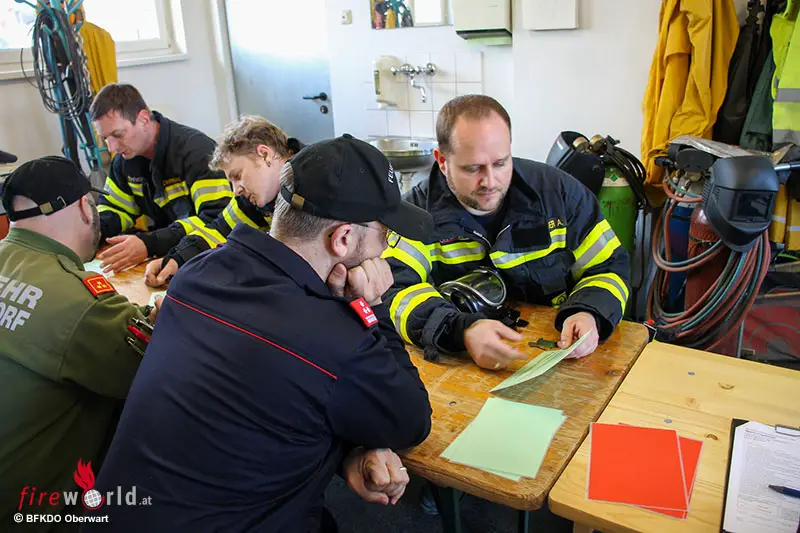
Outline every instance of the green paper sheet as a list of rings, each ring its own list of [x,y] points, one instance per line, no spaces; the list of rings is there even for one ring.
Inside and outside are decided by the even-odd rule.
[[[562,350],[557,350],[545,351],[530,361],[511,376],[489,391],[494,392],[523,383],[541,375],[549,370],[573,352],[579,346],[585,341],[589,334],[588,332],[569,347]]]
[[[101,260],[95,258],[95,260],[88,262],[84,264],[84,268],[86,271],[90,271],[98,273],[103,274],[103,271],[101,267]]]
[[[499,398],[489,398],[472,422],[450,445],[440,456],[455,462],[482,469],[513,480],[518,481],[520,476],[535,478],[555,433],[566,419],[562,411],[504,400]]]
[[[159,296],[165,297],[167,292],[168,291],[157,291],[159,292],[155,292],[151,293],[149,303],[150,306],[154,306],[156,297]]]

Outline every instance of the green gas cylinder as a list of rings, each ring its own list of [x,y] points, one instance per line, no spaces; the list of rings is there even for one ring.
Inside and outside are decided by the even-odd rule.
[[[637,213],[636,200],[635,196],[627,181],[616,166],[608,165],[605,169],[605,174],[603,184],[598,196],[602,211],[621,243],[632,256],[634,251],[635,229]]]

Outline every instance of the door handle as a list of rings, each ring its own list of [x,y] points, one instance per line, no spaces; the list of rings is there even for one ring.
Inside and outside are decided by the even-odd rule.
[[[327,101],[328,97],[328,95],[324,92],[322,92],[317,95],[313,96],[303,96],[302,98],[305,100],[314,100]]]

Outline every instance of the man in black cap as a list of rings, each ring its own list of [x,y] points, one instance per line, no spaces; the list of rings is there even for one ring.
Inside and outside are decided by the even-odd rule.
[[[348,135],[307,147],[283,166],[270,235],[243,224],[232,231],[226,245],[205,253],[184,265],[173,278],[153,337],[122,414],[120,425],[98,480],[99,491],[136,489],[136,498],[150,498],[151,507],[108,506],[99,511],[110,516],[102,531],[228,531],[301,532],[331,530],[323,508],[323,490],[340,466],[353,489],[367,500],[395,504],[409,479],[397,456],[387,449],[405,449],[424,441],[430,429],[431,410],[426,391],[380,298],[393,282],[389,266],[380,256],[387,245],[389,229],[413,239],[425,240],[433,220],[422,210],[402,201],[390,164],[377,149]]]
[[[12,514],[57,514],[64,511],[64,499],[50,494],[80,490],[73,479],[79,460],[97,463],[107,446],[114,426],[114,415],[128,391],[141,359],[128,327],[144,319],[147,312],[126,301],[102,275],[84,271],[83,264],[95,255],[100,237],[98,214],[90,183],[72,161],[61,157],[47,157],[22,164],[4,183],[1,200],[11,222],[11,230],[0,246],[0,439],[0,529],[12,528]],[[41,523],[35,525],[35,531],[48,530]]]

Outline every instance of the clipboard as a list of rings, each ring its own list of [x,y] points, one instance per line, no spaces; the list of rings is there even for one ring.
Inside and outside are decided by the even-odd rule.
[[[728,531],[723,528],[728,499],[728,488],[730,477],[734,442],[735,438],[735,430],[739,427],[752,421],[748,420],[733,418],[731,424],[728,455],[724,487],[724,493],[723,504],[721,513],[720,528],[720,533],[736,533]],[[773,429],[779,434],[793,437],[800,438],[800,427],[796,427],[784,425],[773,425]],[[800,524],[798,524],[798,532],[800,533]]]

